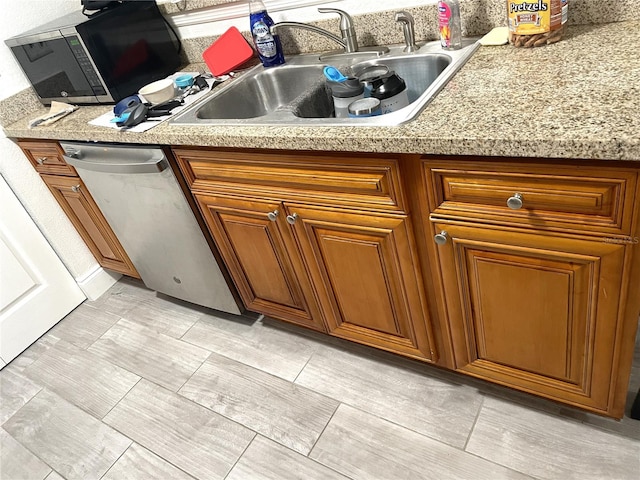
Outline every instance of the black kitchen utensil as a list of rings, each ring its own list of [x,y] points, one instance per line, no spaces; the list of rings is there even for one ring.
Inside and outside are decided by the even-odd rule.
[[[207,89],[208,88],[208,84],[205,78],[200,75],[199,75],[195,77],[194,81],[194,85],[195,85],[201,90]]]
[[[164,115],[171,113],[172,109],[184,104],[184,102],[178,99],[174,99],[165,103],[156,105],[148,108],[150,112],[155,112],[162,111]]]

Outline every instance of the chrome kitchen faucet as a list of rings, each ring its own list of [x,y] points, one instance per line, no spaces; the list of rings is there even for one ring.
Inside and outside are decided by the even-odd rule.
[[[270,27],[272,34],[276,34],[277,30],[281,27],[289,27],[302,29],[311,31],[324,36],[339,44],[344,49],[344,53],[352,53],[361,51],[358,44],[356,32],[353,19],[348,13],[342,10],[333,8],[318,8],[318,12],[323,13],[336,13],[340,15],[340,29],[342,38],[332,33],[317,26],[300,22],[286,21],[276,23]],[[385,53],[389,51],[387,47],[368,47],[363,50],[371,52]]]

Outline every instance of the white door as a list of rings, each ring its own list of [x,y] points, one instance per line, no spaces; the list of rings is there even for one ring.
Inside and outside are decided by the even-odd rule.
[[[76,307],[86,298],[72,277],[22,206],[4,179],[0,175],[0,368],[8,363]]]

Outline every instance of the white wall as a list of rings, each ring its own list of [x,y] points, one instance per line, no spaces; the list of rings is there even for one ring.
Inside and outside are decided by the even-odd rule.
[[[38,175],[19,148],[0,131],[0,172],[72,275],[81,284],[98,271],[99,266],[79,235]],[[3,40],[70,12],[80,8],[80,0],[0,0],[4,12],[0,17],[0,99],[5,99],[27,88],[29,84]]]

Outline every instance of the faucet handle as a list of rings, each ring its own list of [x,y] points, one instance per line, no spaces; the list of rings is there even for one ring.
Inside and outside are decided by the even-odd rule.
[[[420,48],[416,45],[415,41],[414,18],[409,12],[405,11],[399,11],[395,13],[395,21],[401,23],[405,39],[405,47],[403,51],[409,53],[417,51]]]
[[[353,18],[346,12],[339,9],[322,7],[317,9],[319,13],[336,13],[340,15],[340,28],[344,43],[346,44],[345,50],[348,52],[354,52],[358,51],[358,43]]]
[[[345,30],[349,30],[354,28],[354,24],[353,19],[348,13],[344,11],[339,9],[322,7],[317,9],[319,13],[336,13],[340,15],[341,19],[340,23],[340,27],[341,31]]]

